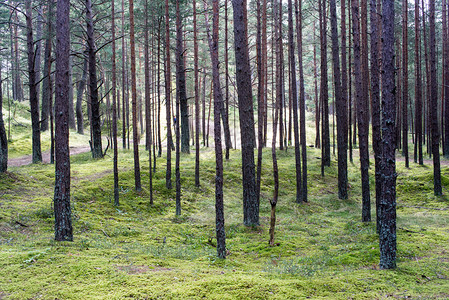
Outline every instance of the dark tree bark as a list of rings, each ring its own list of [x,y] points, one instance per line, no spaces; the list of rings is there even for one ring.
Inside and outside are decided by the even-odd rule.
[[[83,134],[84,132],[83,116],[82,103],[83,95],[86,85],[87,80],[88,60],[85,56],[83,64],[82,75],[80,80],[78,84],[77,91],[76,111],[77,125],[77,131],[79,134]]]
[[[314,74],[315,98],[315,128],[316,132],[315,141],[315,148],[321,148],[320,129],[320,125],[321,113],[320,115],[321,107],[321,103],[318,92],[318,82],[317,78],[318,78],[317,64],[316,51],[316,47],[314,44],[313,50],[313,54]],[[316,40],[316,34],[315,21],[313,26],[314,34],[314,40]]]
[[[122,12],[121,14],[122,36],[122,145],[123,149],[126,149],[127,133],[129,126],[126,125],[129,123],[128,116],[129,111],[128,108],[128,103],[129,103],[127,95],[127,90],[126,65],[127,65],[126,60],[125,34],[124,13],[124,0],[122,0],[121,7]]]
[[[414,159],[415,163],[419,162],[420,165],[423,165],[423,156],[422,147],[423,143],[422,124],[422,98],[423,100],[422,93],[421,62],[421,44],[420,35],[419,8],[419,0],[415,0],[415,99],[415,136]]]
[[[408,0],[403,0],[402,23],[402,61],[402,79],[403,85],[402,92],[402,154],[405,159],[405,167],[408,168],[409,166],[408,136]]]
[[[101,135],[101,130],[100,107],[98,92],[97,81],[96,58],[96,48],[95,43],[93,19],[92,10],[92,4],[91,0],[86,0],[86,10],[87,32],[88,57],[89,63],[89,78],[90,96],[91,118],[91,133],[92,139],[91,144],[92,158],[103,158]]]
[[[114,0],[111,3],[111,20],[112,42],[112,100],[113,98],[112,107],[112,124],[113,146],[114,155],[113,162],[114,184],[114,204],[119,207],[119,195],[118,172],[118,152],[117,129],[117,100],[116,81],[117,83],[116,74],[116,60],[115,23],[115,9]]]
[[[202,100],[202,128],[203,142],[203,146],[206,146],[206,73],[204,68],[203,70],[203,74],[204,72],[203,78],[203,82],[202,86],[203,90],[202,95],[203,95]]]
[[[442,19],[443,27],[443,82],[444,96],[443,100],[444,114],[443,119],[442,117],[444,127],[443,140],[443,155],[449,158],[449,69],[449,39],[448,16],[447,1],[443,0],[443,7],[442,11],[443,15]]]
[[[180,167],[180,150],[186,153],[189,153],[189,138],[188,131],[189,127],[188,120],[188,110],[185,89],[185,78],[182,45],[182,31],[181,26],[179,0],[176,0],[176,20],[177,36],[176,69],[176,110],[174,114],[175,122],[175,133],[176,143],[175,173],[176,195],[176,214],[177,216],[181,215],[181,190]],[[181,125],[183,134],[182,137],[182,145],[180,145],[181,134],[180,131],[180,112],[181,114]]]
[[[179,3],[179,1],[176,1],[176,68],[176,89],[177,97],[179,97],[180,105],[181,134],[181,151],[184,153],[190,153],[189,142],[190,137],[189,128],[189,115],[186,90],[186,84],[185,71],[184,58],[183,35],[183,28]],[[176,115],[177,123],[180,116]]]
[[[52,94],[53,96],[53,84],[54,78],[51,74],[50,69],[48,70],[49,84],[49,102],[50,122],[50,139],[51,143],[50,148],[50,163],[53,164],[55,163],[55,144],[54,127],[54,123],[55,125],[54,118],[53,99]]]
[[[262,161],[263,139],[263,128],[264,102],[263,98],[265,94],[264,91],[264,72],[263,67],[264,65],[262,51],[262,35],[261,12],[260,1],[257,1],[257,38],[256,42],[257,56],[257,64],[258,86],[257,102],[258,112],[258,150],[257,159],[256,188],[256,192],[259,203],[260,203],[260,191],[261,181]]]
[[[255,142],[255,135],[252,96],[251,79],[251,73],[249,61],[247,30],[247,0],[232,0],[234,11],[234,29],[236,68],[236,76],[238,95],[238,102],[240,118],[241,139],[242,147],[243,198],[244,224],[247,226],[259,225],[259,204],[257,200],[255,178],[254,150]]]
[[[197,30],[197,21],[196,4],[196,0],[193,0],[193,20],[194,42],[194,78],[195,116],[195,186],[198,187],[200,186],[200,141],[199,143],[200,135],[200,114],[199,91],[199,82],[198,59],[198,53]],[[226,97],[228,94],[228,90],[226,90]],[[227,56],[227,48],[225,52]],[[227,29],[227,22],[226,27]]]
[[[138,119],[137,110],[137,91],[136,68],[135,39],[134,24],[134,0],[129,0],[129,10],[130,32],[130,43],[131,65],[131,78],[132,100],[132,111],[133,133],[133,141],[134,163],[134,170],[135,188],[137,192],[141,191],[140,165],[139,156],[139,148],[138,150],[139,143],[137,117]]]
[[[330,143],[329,120],[328,91],[328,82],[327,59],[327,36],[326,5],[326,1],[324,0],[320,2],[319,8],[320,20],[320,27],[321,63],[320,67],[321,77],[320,76],[321,84],[320,83],[321,91],[322,115],[322,136],[321,140],[322,144],[322,161],[321,172],[324,177],[324,166],[330,166]]]
[[[7,171],[8,159],[8,142],[5,128],[4,124],[2,108],[3,102],[2,79],[1,70],[1,66],[0,69],[0,173],[3,173]],[[1,65],[1,60],[0,62],[0,67]]]
[[[168,0],[166,0],[165,3],[165,46],[166,50],[165,67],[165,85],[166,107],[166,115],[167,137],[167,155],[166,178],[166,189],[172,189],[171,176],[171,147],[172,143],[171,122],[171,115],[170,111],[171,103],[171,94],[171,84],[170,53],[170,38],[169,15],[169,4]]]
[[[70,165],[69,142],[68,111],[69,103],[69,75],[68,71],[69,67],[70,45],[70,31],[69,27],[70,23],[69,17],[70,1],[66,0],[57,0],[57,7],[56,30],[56,71],[55,80],[56,84],[55,97],[55,112],[57,126],[55,132],[55,156],[56,160],[55,169],[54,211],[55,217],[55,241],[73,241],[73,235],[71,218],[70,197]]]
[[[347,187],[348,183],[347,168],[347,144],[345,140],[345,136],[347,131],[347,123],[346,98],[342,91],[341,84],[341,80],[339,52],[336,5],[335,0],[330,0],[330,8],[332,40],[332,55],[333,69],[335,93],[335,98],[337,113],[337,132],[338,154],[338,193],[339,199],[347,199],[348,197]]]
[[[279,132],[280,150],[283,150],[285,145],[284,128],[284,106],[285,104],[284,99],[285,95],[284,78],[284,61],[283,38],[283,19],[282,4],[281,0],[278,5],[278,13],[279,15],[277,19],[278,25],[277,29],[278,33],[276,40],[279,46],[279,51],[278,49],[277,55],[279,55],[279,70],[278,77],[280,86],[278,87],[279,89],[278,96],[280,97],[281,105],[279,112]]]
[[[300,203],[303,201],[302,184],[301,164],[300,149],[300,140],[298,124],[298,106],[296,76],[295,49],[295,45],[293,27],[293,13],[292,0],[288,0],[288,34],[289,48],[291,76],[292,81],[291,92],[293,100],[293,129],[295,149],[296,197],[296,203]],[[276,68],[277,78],[281,78],[280,73],[282,71],[281,67],[282,63],[280,53],[280,47],[276,46]],[[279,82],[277,86],[277,103],[282,103],[282,82]],[[296,17],[298,20],[298,11],[296,8]],[[283,142],[280,134],[280,138],[281,146]],[[282,105],[279,109],[280,113],[282,110]],[[280,125],[282,128],[282,120]],[[271,237],[270,242],[271,244]]]
[[[440,167],[439,138],[440,140],[438,124],[438,100],[437,102],[438,94],[438,89],[436,65],[436,53],[435,30],[435,0],[430,0],[429,3],[430,9],[429,26],[430,30],[429,33],[430,44],[429,42],[430,50],[430,88],[430,98],[431,102],[430,109],[431,134],[432,138],[432,152],[434,168],[434,194],[438,196],[442,195],[442,191]]]
[[[148,9],[148,0],[145,0],[145,18],[144,47],[144,61],[145,83],[145,120],[146,129],[147,145],[149,153],[149,175],[150,197],[150,205],[154,204],[153,203],[153,186],[152,181],[153,177],[152,158],[152,152],[151,145],[152,147],[151,113],[151,109],[150,72],[149,46],[149,42]]]
[[[396,267],[396,184],[395,151],[395,75],[394,52],[394,1],[388,0],[383,0],[382,3],[382,105],[382,164],[381,168],[382,172],[382,191],[381,198],[379,202],[380,222],[379,231],[380,253],[380,269],[391,269]]]
[[[300,125],[300,138],[302,150],[302,193],[301,198],[303,202],[308,202],[307,195],[308,195],[307,180],[307,156],[306,133],[306,118],[305,114],[306,110],[305,101],[304,73],[303,68],[302,43],[302,7],[300,1],[296,1],[296,18],[297,34],[298,50],[299,72],[299,81],[300,91],[299,95]]]
[[[371,57],[371,88],[372,122],[372,141],[374,153],[375,165],[375,181],[376,203],[376,225],[378,233],[379,231],[379,203],[381,195],[382,183],[381,169],[382,151],[381,140],[381,116],[380,93],[380,73],[379,69],[380,65],[379,61],[380,57],[379,52],[380,36],[380,32],[378,27],[379,23],[379,19],[378,17],[380,12],[377,11],[377,5],[376,0],[370,0],[370,9],[371,47],[370,51]]]
[[[226,258],[225,232],[224,221],[223,188],[223,160],[221,136],[220,114],[224,109],[223,97],[221,89],[219,74],[219,57],[218,53],[219,29],[219,0],[213,0],[213,25],[212,38],[210,35],[210,31],[208,21],[208,17],[206,14],[206,22],[212,66],[212,70],[214,95],[214,137],[216,161],[215,193],[216,223],[217,253],[218,257],[223,259]]]
[[[162,148],[161,127],[160,115],[161,113],[161,90],[160,92],[161,82],[160,74],[161,72],[160,67],[161,45],[161,30],[162,16],[159,21],[158,30],[157,52],[157,99],[158,103],[157,110],[157,128],[158,150],[158,157],[162,157]]]
[[[53,8],[53,1],[49,0],[47,3],[47,36],[45,40],[44,63],[44,67],[43,74],[44,72],[44,77],[42,81],[42,96],[40,130],[44,131],[48,130],[49,118],[49,99],[50,97],[49,92],[50,78],[46,75],[50,73],[51,65],[52,39],[52,30]]]
[[[364,94],[362,82],[362,67],[360,35],[359,16],[359,9],[358,0],[352,0],[352,24],[353,28],[354,62],[355,83],[357,103],[357,114],[359,142],[361,170],[362,192],[362,222],[368,222],[371,220],[370,209],[369,174],[368,173],[369,166],[368,155],[368,135],[367,131],[368,125],[366,124],[368,107],[364,100]]]
[[[36,88],[35,54],[34,47],[33,33],[32,26],[32,13],[31,0],[26,0],[26,14],[27,36],[28,65],[29,94],[31,112],[32,130],[32,162],[35,163],[42,162],[41,143],[39,120],[39,109],[38,96]]]

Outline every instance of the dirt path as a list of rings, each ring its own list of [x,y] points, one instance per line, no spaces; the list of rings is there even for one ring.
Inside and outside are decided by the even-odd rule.
[[[32,162],[32,155],[27,155],[19,157],[8,159],[8,166],[14,167],[18,167],[31,164]],[[74,155],[87,152],[91,150],[89,146],[73,146],[75,147],[70,147],[70,155]],[[46,151],[42,153],[43,164],[44,163],[45,164],[50,163],[50,151]]]

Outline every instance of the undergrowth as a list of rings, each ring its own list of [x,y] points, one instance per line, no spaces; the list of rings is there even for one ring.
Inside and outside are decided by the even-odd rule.
[[[71,189],[71,202],[75,241],[62,243],[53,241],[53,219],[52,200],[54,180],[54,166],[42,164],[14,168],[0,176],[0,298],[13,299],[124,299],[184,298],[239,299],[279,299],[326,298],[335,299],[414,298],[449,298],[449,205],[447,197],[449,185],[449,169],[446,165],[442,170],[445,197],[433,197],[432,167],[413,164],[407,170],[398,162],[397,206],[398,210],[398,268],[394,270],[379,270],[379,245],[374,222],[361,223],[361,188],[358,163],[349,164],[349,200],[339,200],[337,190],[337,167],[334,159],[324,177],[320,176],[319,150],[308,147],[309,203],[295,205],[294,148],[278,152],[280,187],[274,248],[267,245],[270,210],[269,200],[272,196],[271,152],[267,148],[264,153],[260,210],[261,226],[248,228],[242,225],[241,153],[236,150],[231,151],[230,160],[224,162],[224,196],[227,260],[216,258],[214,190],[215,162],[212,150],[203,148],[201,154],[201,187],[194,186],[194,154],[181,156],[182,216],[175,216],[175,191],[165,189],[166,157],[159,158],[153,180],[154,204],[149,205],[148,153],[141,149],[143,192],[134,192],[133,152],[129,150],[119,150],[120,207],[113,206],[113,187],[112,158],[108,156],[100,160],[91,160],[89,152],[71,157],[72,184]],[[373,166],[370,171],[373,221],[375,219]]]

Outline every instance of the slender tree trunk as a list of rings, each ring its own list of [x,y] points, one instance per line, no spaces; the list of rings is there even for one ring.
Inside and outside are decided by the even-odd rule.
[[[49,0],[47,4],[47,36],[45,41],[44,62],[44,67],[43,74],[44,72],[44,77],[42,81],[42,92],[41,115],[41,119],[40,130],[44,131],[48,130],[49,118],[49,97],[50,99],[49,90],[49,86],[50,78],[46,75],[50,73],[51,65],[52,37],[53,33],[52,32],[53,6],[53,1]]]
[[[352,58],[351,54],[352,44],[352,40],[353,39],[349,38],[348,59],[349,68],[348,75],[348,139],[349,155],[349,159],[352,164],[353,160],[353,146],[352,125],[352,97],[353,99],[352,90]],[[348,0],[348,34],[351,38],[351,0]],[[355,131],[355,125],[354,128]]]
[[[347,167],[347,143],[345,139],[347,131],[347,125],[346,96],[342,90],[340,69],[339,50],[336,5],[335,0],[330,0],[331,29],[332,35],[332,58],[334,74],[335,98],[337,113],[337,132],[338,154],[338,191],[339,199],[347,199],[348,195],[347,188],[348,184]],[[342,54],[342,61],[346,63]],[[342,38],[343,36],[343,30],[342,32]],[[346,77],[346,74],[342,75]],[[342,18],[342,23],[344,22]]]
[[[73,80],[73,60],[71,55],[69,62],[69,110],[69,128],[71,129],[75,129],[76,127],[75,117],[74,110],[74,101]]]
[[[313,49],[313,53],[314,75],[315,97],[315,127],[316,131],[315,142],[315,148],[321,148],[320,129],[320,121],[321,115],[320,113],[321,109],[319,96],[318,91],[318,79],[317,81],[318,76],[317,65],[316,51],[316,47],[314,44]],[[316,34],[315,21],[313,26],[314,34],[314,40],[316,40]]]
[[[234,11],[234,35],[235,43],[236,71],[240,121],[242,152],[242,164],[244,224],[247,226],[259,225],[259,204],[257,200],[255,178],[254,150],[255,140],[254,122],[252,96],[251,79],[251,73],[249,61],[247,26],[247,0],[232,0]]]
[[[423,143],[422,124],[422,99],[423,99],[422,95],[421,62],[421,44],[420,36],[419,7],[419,0],[415,0],[415,93],[416,97],[415,110],[415,140],[414,157],[415,163],[419,162],[420,165],[423,165],[423,158],[422,147]]]
[[[442,136],[444,137],[443,142],[443,155],[447,158],[449,158],[449,69],[449,39],[448,16],[447,1],[443,0],[443,7],[442,11],[443,15],[442,19],[443,27],[443,77],[444,97],[443,99],[444,115],[442,119],[444,124],[443,132]]]
[[[171,84],[170,53],[170,39],[169,16],[169,4],[168,0],[165,0],[165,35],[166,43],[165,41],[166,55],[165,85],[166,107],[166,115],[167,137],[167,156],[166,179],[166,189],[172,189],[171,174],[171,147],[172,143],[171,122],[171,115],[170,111],[171,103],[171,94]]]
[[[128,98],[126,97],[127,91],[127,86],[126,71],[125,66],[127,65],[126,61],[126,57],[125,34],[124,11],[124,0],[122,0],[121,7],[122,12],[121,14],[122,36],[122,145],[123,149],[126,149],[127,133],[127,129],[129,129],[127,125],[128,105]],[[126,105],[125,103],[126,100]]]
[[[370,7],[371,49],[370,53],[371,55],[371,95],[372,103],[371,101],[372,109],[372,141],[374,153],[375,165],[375,175],[376,209],[376,224],[377,232],[379,232],[379,206],[382,188],[382,176],[381,171],[382,149],[381,140],[382,142],[381,131],[381,114],[380,91],[380,73],[379,69],[380,65],[379,61],[380,57],[379,53],[380,47],[379,48],[380,40],[379,21],[378,16],[380,12],[377,11],[377,5],[376,0],[370,0]]]
[[[161,30],[162,16],[160,20],[159,18],[158,32],[157,51],[157,99],[158,103],[157,108],[157,128],[158,150],[158,157],[162,157],[162,148],[161,127],[161,122],[160,118],[161,112],[161,90],[160,92],[161,82],[160,74],[161,72],[160,68],[161,44]]]
[[[405,167],[409,169],[408,136],[408,0],[403,0],[402,25],[402,39],[403,37],[402,46],[402,52],[403,50],[402,59],[402,81],[403,83],[402,96],[402,153],[405,159]]]
[[[381,198],[379,202],[380,223],[379,230],[380,258],[380,269],[391,269],[396,267],[396,182],[395,153],[395,77],[394,50],[394,1],[388,0],[382,0],[382,7],[382,91],[382,107],[383,111],[382,120],[382,164],[381,168],[383,177]]]
[[[94,38],[94,31],[92,9],[92,5],[91,0],[86,0],[86,10],[87,32],[88,55],[89,63],[89,78],[90,96],[91,118],[91,133],[92,137],[91,148],[93,158],[103,158],[101,135],[100,104],[99,100],[97,82],[96,57],[96,48]]]
[[[112,97],[113,101],[112,106],[112,124],[113,146],[114,155],[113,162],[114,184],[114,204],[119,207],[119,195],[118,172],[118,152],[117,129],[117,107],[116,74],[116,53],[115,30],[115,9],[114,0],[111,3],[111,20],[112,42]]]
[[[42,162],[41,146],[41,142],[39,120],[39,109],[38,96],[36,88],[35,56],[33,35],[32,24],[32,13],[31,0],[26,0],[26,14],[27,36],[28,65],[29,96],[30,100],[31,115],[32,127],[32,159],[33,163]]]
[[[430,36],[429,34],[430,42],[430,73],[431,81],[430,85],[431,87],[430,91],[431,97],[431,106],[430,106],[432,142],[432,150],[434,169],[434,194],[438,196],[442,195],[441,175],[440,170],[439,136],[438,119],[437,113],[438,111],[438,106],[437,101],[438,95],[438,90],[436,60],[435,26],[435,0],[429,0],[430,12],[429,22],[430,32]]]
[[[296,203],[300,203],[303,201],[301,165],[300,148],[300,135],[298,125],[298,97],[296,81],[295,44],[293,26],[293,13],[292,0],[288,0],[288,35],[289,47],[291,78],[292,79],[291,94],[293,98],[293,125],[295,149],[295,158],[296,192]],[[282,62],[280,53],[281,49],[280,46],[276,46],[276,53],[277,62],[276,66],[277,78],[281,78],[280,73],[282,70],[281,66]],[[282,103],[282,81],[280,81],[277,87],[277,103]],[[295,10],[297,21],[299,17],[298,8],[297,5]],[[280,134],[280,138],[281,146],[283,142]],[[278,110],[282,112],[282,105]],[[282,128],[282,119],[280,125]],[[281,20],[278,24],[282,24]],[[301,60],[299,57],[299,61],[301,64]],[[270,239],[270,245],[271,243],[271,237]]]
[[[363,94],[362,77],[362,66],[360,38],[359,15],[359,9],[358,0],[352,0],[352,16],[354,55],[354,64],[357,105],[357,114],[359,142],[361,170],[362,192],[362,222],[371,222],[370,207],[369,177],[368,170],[369,166],[368,155],[368,134],[366,130],[368,126],[366,124],[368,108],[364,100]]]
[[[200,115],[199,92],[199,83],[198,60],[198,53],[197,30],[197,21],[196,4],[196,0],[193,0],[193,20],[194,42],[194,78],[195,116],[195,179],[195,186],[198,187],[200,186],[200,144],[199,140],[200,130]],[[228,94],[227,77],[226,78],[226,102],[227,100]],[[225,53],[227,59],[227,47]],[[226,61],[226,71],[227,69],[227,60]],[[226,29],[227,27],[227,21],[226,23]],[[226,32],[226,37],[227,35],[227,29]]]
[[[140,165],[139,158],[139,151],[138,147],[139,145],[137,117],[137,92],[136,69],[135,39],[134,26],[134,0],[129,0],[129,10],[130,32],[130,43],[131,65],[131,78],[132,100],[132,105],[133,139],[134,165],[134,170],[135,188],[137,192],[141,191]]]
[[[8,159],[8,142],[5,128],[4,124],[2,107],[3,103],[3,97],[2,84],[3,82],[1,72],[1,67],[0,70],[0,173],[3,173],[7,171]],[[0,67],[1,65],[1,60],[0,62]]]
[[[277,40],[278,45],[279,43],[279,52],[280,70],[279,74],[280,86],[280,94],[278,94],[281,98],[281,106],[279,112],[279,130],[280,150],[283,150],[285,146],[284,127],[284,109],[285,103],[284,99],[285,97],[284,74],[284,61],[283,38],[283,19],[282,4],[282,0],[280,0],[278,7],[278,12],[279,16],[277,20],[279,23],[278,27],[279,34]]]
[[[226,258],[225,232],[224,221],[223,192],[223,161],[221,136],[220,113],[224,110],[223,97],[220,84],[219,71],[219,57],[218,53],[219,29],[219,0],[213,0],[213,30],[211,38],[208,21],[208,17],[206,14],[206,23],[208,34],[209,45],[212,65],[214,96],[214,137],[215,143],[216,165],[215,190],[216,226],[217,250],[218,257],[223,259]]]
[[[150,87],[151,83],[150,72],[149,43],[148,8],[148,0],[145,0],[145,18],[144,47],[144,61],[145,83],[145,120],[147,141],[147,145],[149,153],[148,155],[149,161],[149,176],[150,198],[150,205],[153,205],[153,181],[152,150],[152,142],[151,109],[151,94]]]
[[[185,153],[189,153],[188,111],[186,95],[184,65],[183,60],[181,19],[180,12],[180,0],[176,0],[176,17],[177,39],[176,66],[176,110],[174,114],[175,116],[176,154],[175,166],[176,186],[176,214],[177,216],[181,215],[181,190],[180,167],[180,150]],[[180,123],[181,121],[182,137],[180,131]],[[181,137],[183,141],[180,146],[180,141]]]
[[[260,191],[261,181],[262,161],[263,139],[263,115],[264,103],[263,99],[264,95],[264,76],[262,52],[262,40],[261,17],[261,10],[260,3],[261,2],[257,1],[257,39],[256,43],[257,53],[257,64],[258,86],[257,102],[258,112],[258,152],[257,159],[256,188],[256,192],[259,203],[260,203]]]
[[[321,53],[321,65],[320,69],[321,75],[321,91],[322,113],[322,139],[321,137],[322,145],[322,161],[321,172],[324,177],[324,166],[330,166],[330,144],[329,121],[328,92],[328,82],[327,59],[327,43],[326,0],[320,1],[319,9],[320,15],[320,21]]]
[[[73,241],[73,234],[71,218],[70,197],[70,164],[69,141],[68,113],[69,101],[69,75],[67,71],[69,67],[70,45],[70,31],[69,27],[70,23],[69,17],[70,1],[66,0],[57,0],[57,7],[56,30],[56,70],[55,81],[56,85],[55,92],[55,115],[57,124],[55,134],[55,156],[56,160],[55,169],[54,211],[55,217],[55,241]]]
[[[206,146],[206,73],[204,68],[203,70],[203,74],[204,72],[203,79],[203,83],[202,85],[203,89],[202,106],[202,128],[203,142],[203,146]]]

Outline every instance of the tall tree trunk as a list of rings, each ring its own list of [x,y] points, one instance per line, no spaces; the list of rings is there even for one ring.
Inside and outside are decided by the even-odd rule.
[[[279,112],[279,130],[280,150],[283,150],[285,146],[284,127],[284,108],[285,104],[284,97],[285,99],[284,70],[284,61],[283,38],[283,19],[282,4],[282,0],[280,0],[278,7],[278,12],[279,16],[277,20],[279,24],[277,28],[278,28],[279,34],[277,40],[279,47],[279,52],[280,71],[278,77],[280,81],[279,92],[281,94],[277,94],[280,96],[281,106]]]
[[[190,153],[189,144],[190,135],[189,130],[189,115],[187,99],[186,88],[185,68],[184,59],[183,34],[182,22],[179,1],[176,1],[176,30],[177,34],[176,45],[176,92],[180,102],[180,115],[176,115],[177,123],[180,116],[181,127],[181,151],[184,153]]]
[[[193,20],[194,42],[194,78],[195,116],[195,178],[195,186],[198,187],[200,186],[200,144],[199,140],[200,130],[200,115],[199,92],[199,83],[198,60],[198,53],[197,30],[197,21],[196,4],[196,0],[193,0]],[[228,87],[226,83],[226,98],[228,95]],[[225,49],[226,59],[227,57],[227,49]],[[226,30],[227,28],[227,21],[226,23]],[[227,77],[226,82],[227,84]],[[227,35],[227,29],[226,32]]]
[[[3,173],[7,171],[8,159],[8,142],[5,128],[4,124],[2,108],[3,102],[3,97],[2,84],[3,82],[1,72],[1,66],[0,69],[0,173]],[[1,60],[0,62],[0,67],[1,65]]]
[[[403,0],[402,23],[402,39],[403,37],[402,46],[402,52],[403,50],[402,59],[402,81],[403,83],[402,94],[402,153],[405,159],[405,167],[408,168],[409,167],[408,134],[408,0]]]
[[[52,32],[53,6],[53,0],[48,0],[47,7],[47,36],[45,40],[44,63],[44,77],[42,83],[42,96],[40,130],[44,131],[48,130],[49,118],[49,101],[50,97],[49,92],[50,78],[46,75],[50,73],[51,66],[52,38],[53,33]]]
[[[257,55],[257,64],[258,86],[257,100],[258,114],[258,150],[257,159],[256,188],[256,192],[259,203],[260,203],[260,191],[261,181],[262,161],[263,139],[263,119],[264,99],[263,101],[264,93],[264,75],[263,64],[264,66],[262,51],[262,45],[261,10],[260,3],[261,2],[257,1],[257,39],[256,43]]]
[[[55,112],[57,126],[55,132],[55,156],[56,160],[55,169],[54,211],[55,217],[55,241],[73,241],[73,233],[71,219],[70,196],[70,164],[69,141],[68,113],[69,101],[69,75],[67,71],[69,67],[70,45],[70,31],[69,27],[70,23],[69,17],[70,1],[66,0],[57,0],[57,7],[56,30],[56,70],[55,81],[56,85],[55,92]]]
[[[378,15],[381,13],[377,11],[377,5],[376,0],[370,0],[370,8],[371,48],[370,55],[371,53],[371,95],[372,103],[371,101],[372,109],[372,143],[374,152],[375,166],[375,173],[376,219],[376,224],[377,232],[379,232],[379,205],[382,187],[381,165],[382,155],[381,140],[382,142],[381,133],[381,114],[380,91],[380,65],[379,61],[380,57],[379,53],[380,47],[379,48],[380,41],[379,20]]]
[[[177,36],[176,69],[176,110],[174,114],[175,123],[176,153],[175,165],[176,203],[176,214],[177,216],[181,215],[181,190],[180,167],[180,150],[186,153],[189,153],[188,116],[188,110],[186,98],[185,76],[183,60],[181,18],[180,13],[179,0],[176,0],[176,22]],[[182,133],[182,145],[180,145],[181,134],[180,131],[180,123],[181,121]],[[181,118],[179,117],[181,112]]]
[[[171,104],[170,99],[171,88],[171,84],[170,53],[170,38],[169,15],[169,4],[168,0],[165,0],[165,37],[166,41],[165,43],[166,53],[165,62],[166,60],[165,81],[165,85],[166,107],[166,115],[167,137],[167,155],[166,178],[166,189],[172,189],[171,176],[171,147],[172,143],[171,122],[171,115],[170,110]]]
[[[293,13],[292,0],[288,0],[288,36],[289,46],[291,78],[292,80],[291,92],[293,99],[293,125],[295,149],[295,158],[296,192],[296,203],[300,203],[303,201],[301,165],[300,148],[300,140],[298,124],[298,100],[296,73],[295,50],[295,46],[293,24]],[[276,46],[276,51],[277,65],[276,63],[277,74],[276,78],[280,78],[281,67],[282,63],[280,53],[280,47]],[[282,81],[277,87],[277,103],[282,103]],[[295,10],[297,21],[299,17],[298,8],[297,5]],[[283,142],[280,134],[280,138],[281,146]],[[282,111],[282,107],[280,107],[279,112]],[[301,64],[301,60],[299,57],[299,61]],[[282,120],[280,125],[282,128]]]
[[[41,145],[40,131],[39,120],[39,108],[38,97],[36,87],[35,57],[33,34],[32,25],[32,13],[31,0],[26,0],[26,14],[27,36],[28,65],[29,96],[31,112],[32,130],[32,159],[33,163],[42,162]]]
[[[82,103],[83,95],[86,85],[87,79],[88,61],[87,57],[84,57],[83,67],[82,71],[82,75],[80,80],[78,84],[77,93],[76,109],[77,127],[77,131],[80,135],[84,133],[83,117]]]
[[[380,221],[379,232],[380,256],[380,269],[391,269],[396,267],[396,182],[395,153],[395,77],[394,50],[394,1],[388,0],[382,0],[382,42],[382,107],[383,111],[382,120],[382,164],[381,168],[383,177],[381,198],[379,202]]]
[[[322,151],[321,172],[324,177],[324,166],[330,166],[330,144],[329,121],[328,92],[328,82],[327,59],[327,43],[326,0],[320,1],[319,9],[320,19],[320,26],[321,64],[320,68],[321,76],[321,92],[322,114],[322,139],[321,137],[322,145]]]
[[[314,43],[313,49],[313,53],[314,75],[315,97],[315,128],[316,132],[315,141],[315,148],[321,148],[320,129],[320,123],[321,113],[320,115],[321,107],[321,103],[318,92],[318,82],[317,78],[318,78],[317,64],[316,51],[316,47]],[[315,21],[313,26],[314,34],[314,42],[316,39],[316,30]]]
[[[101,135],[100,105],[98,93],[97,81],[96,58],[96,50],[94,32],[92,9],[92,4],[91,0],[86,0],[86,10],[87,32],[88,57],[89,61],[89,78],[90,96],[91,118],[91,131],[92,139],[91,144],[92,158],[103,158]]]
[[[127,130],[130,128],[127,126],[128,106],[128,98],[126,97],[127,91],[127,84],[126,71],[125,67],[126,65],[126,58],[125,35],[124,12],[124,0],[122,0],[121,7],[122,12],[121,14],[122,36],[122,145],[123,149],[126,149],[126,144]]]
[[[342,92],[340,68],[338,35],[336,5],[335,0],[330,0],[331,29],[332,35],[332,56],[335,93],[335,98],[337,114],[337,132],[338,154],[338,193],[339,199],[347,199],[348,195],[347,188],[348,184],[347,167],[347,143],[345,139],[347,131],[347,125],[346,96]],[[342,18],[342,23],[344,22]],[[343,37],[343,30],[342,35]]]
[[[414,159],[415,163],[423,164],[423,158],[422,147],[423,143],[422,124],[422,98],[423,100],[422,93],[421,64],[421,44],[420,36],[419,7],[419,0],[415,0],[415,98],[416,96],[415,105],[415,136]]]
[[[437,114],[438,110],[438,90],[436,60],[436,53],[435,30],[435,0],[429,0],[430,11],[429,24],[430,29],[430,33],[429,37],[430,41],[430,73],[431,81],[430,85],[431,87],[430,92],[431,98],[430,113],[431,117],[430,119],[431,123],[432,143],[432,150],[434,169],[434,194],[438,196],[442,195],[442,191],[440,167],[439,139],[438,116]]]
[[[220,84],[219,71],[219,57],[218,53],[219,29],[219,0],[213,0],[213,27],[212,36],[211,38],[208,21],[208,17],[206,14],[206,22],[212,66],[214,97],[214,136],[215,144],[216,166],[215,189],[216,226],[217,250],[218,257],[223,259],[226,258],[225,232],[224,221],[223,192],[223,161],[221,135],[220,112],[224,110],[223,97]]]
[[[113,162],[114,184],[114,204],[119,207],[119,195],[118,172],[118,152],[117,129],[117,107],[116,74],[116,58],[115,25],[115,9],[114,0],[111,3],[111,20],[112,42],[112,97],[113,101],[112,106],[112,124],[113,146],[114,155]]]
[[[443,7],[442,11],[443,15],[442,19],[443,27],[443,78],[444,96],[443,100],[444,112],[444,116],[442,119],[444,124],[443,145],[443,155],[449,158],[449,69],[449,39],[448,16],[447,1],[443,0]]]
[[[307,155],[306,132],[306,118],[305,114],[306,110],[305,101],[304,73],[303,68],[302,41],[302,9],[301,2],[297,1],[296,4],[296,16],[297,34],[298,50],[299,72],[299,81],[300,91],[299,95],[300,125],[300,138],[302,150],[302,202],[308,202],[307,196],[308,194],[307,181]]]
[[[148,0],[145,0],[145,18],[144,47],[144,61],[145,83],[145,120],[146,129],[147,145],[149,153],[149,175],[150,197],[150,205],[154,204],[153,203],[153,185],[152,178],[153,180],[152,151],[152,144],[151,111],[151,94],[150,87],[151,83],[150,72],[149,43],[148,8]]]
[[[368,134],[366,130],[368,126],[366,124],[368,108],[364,100],[364,94],[362,82],[362,66],[360,38],[359,15],[359,9],[358,0],[352,0],[352,19],[353,33],[354,55],[354,68],[357,105],[357,114],[359,142],[361,170],[362,192],[362,221],[367,222],[371,221],[370,208],[369,175],[368,172],[369,165],[368,156]]]
[[[253,107],[252,98],[251,71],[249,61],[247,26],[247,0],[232,0],[234,11],[234,29],[236,68],[236,73],[238,96],[242,150],[243,196],[244,224],[247,226],[259,225],[259,205],[256,194],[254,154],[255,138]]]
[[[132,112],[133,134],[133,141],[134,163],[134,170],[135,188],[137,192],[141,191],[140,165],[139,156],[139,142],[137,120],[137,91],[136,68],[135,38],[134,25],[134,0],[129,0],[129,10],[130,32],[130,43],[131,65],[131,78],[132,100]]]
[[[161,110],[161,81],[160,74],[161,72],[160,67],[161,45],[161,30],[162,16],[159,20],[158,27],[158,31],[157,52],[157,99],[158,103],[157,110],[157,128],[158,150],[158,157],[162,157],[162,148],[161,127],[161,122],[160,118]]]

